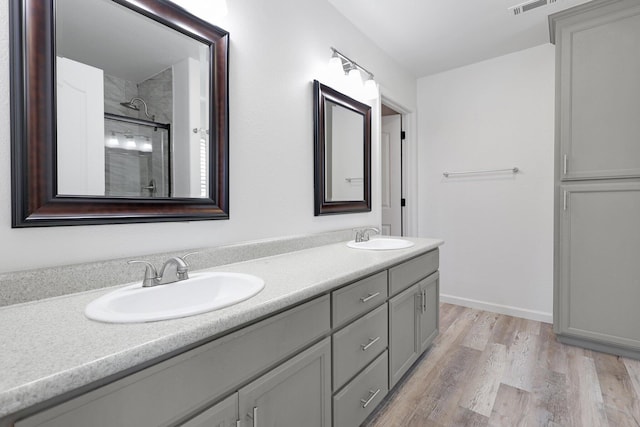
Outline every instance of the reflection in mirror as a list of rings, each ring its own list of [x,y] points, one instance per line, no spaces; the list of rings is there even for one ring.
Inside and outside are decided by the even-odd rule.
[[[208,104],[207,100],[210,63],[207,45],[109,0],[56,0],[56,46],[58,195],[71,195],[144,198],[149,197],[207,197],[207,188]]]
[[[21,0],[8,2],[10,13],[12,176],[12,227],[228,219],[228,61],[229,33],[194,16],[172,2],[155,0]]]
[[[319,215],[354,212],[365,212],[371,210],[370,197],[371,179],[370,175],[371,153],[371,107],[355,100],[314,80],[315,176],[315,215]]]
[[[364,116],[330,100],[325,100],[325,163],[326,167],[325,184],[325,201],[364,201],[364,163],[355,159],[364,159]]]

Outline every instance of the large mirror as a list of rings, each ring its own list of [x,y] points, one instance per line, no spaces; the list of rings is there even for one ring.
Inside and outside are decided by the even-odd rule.
[[[371,107],[355,100],[317,81],[314,81],[314,113],[315,173],[315,215],[321,215],[370,211],[371,175]]]
[[[160,0],[23,0],[11,2],[13,227],[162,221],[228,219],[228,33],[193,16],[171,2]]]

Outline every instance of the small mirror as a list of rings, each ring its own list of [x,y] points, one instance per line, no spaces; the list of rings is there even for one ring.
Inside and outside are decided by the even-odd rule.
[[[357,212],[366,212],[371,210],[370,197],[371,186],[370,182],[371,158],[371,107],[355,100],[314,80],[314,127],[315,157],[315,215]]]
[[[25,0],[11,3],[12,106],[13,204],[13,227],[164,221],[228,219],[228,79],[227,75],[228,33],[192,15],[171,2],[152,0]]]

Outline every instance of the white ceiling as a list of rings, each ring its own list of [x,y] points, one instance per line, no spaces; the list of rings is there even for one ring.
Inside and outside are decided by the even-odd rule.
[[[589,0],[559,0],[555,3],[534,9],[516,16],[507,8],[524,2],[524,0],[327,0],[357,27],[392,57],[417,77],[433,74],[550,42],[549,37],[547,15],[583,3]]]

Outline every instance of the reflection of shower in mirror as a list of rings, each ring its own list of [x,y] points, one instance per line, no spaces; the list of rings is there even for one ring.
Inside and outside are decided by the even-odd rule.
[[[150,115],[149,116],[147,103],[141,98],[137,97],[133,97],[130,101],[126,102],[122,102],[119,104],[125,107],[136,111],[140,111],[140,108],[134,102],[139,101],[143,104],[144,108],[144,112],[147,117],[148,118],[153,121],[155,120],[155,115]]]

